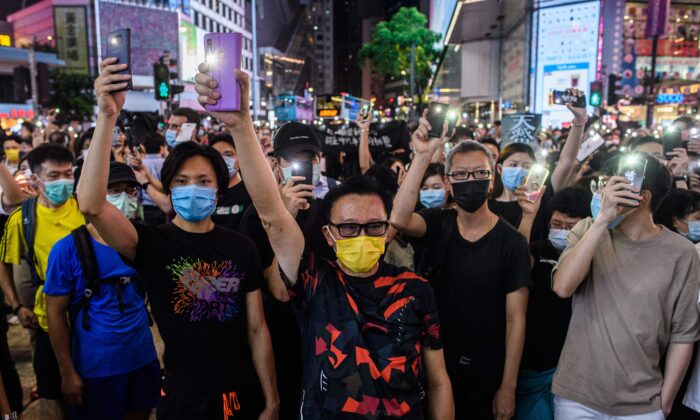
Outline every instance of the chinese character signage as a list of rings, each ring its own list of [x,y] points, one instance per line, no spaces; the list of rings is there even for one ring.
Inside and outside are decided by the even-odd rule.
[[[501,148],[512,143],[524,143],[529,145],[536,149],[538,148],[537,139],[537,135],[541,126],[541,115],[532,113],[505,114],[502,120],[502,139]]]
[[[53,8],[54,14],[54,24],[58,53],[58,58],[65,61],[65,71],[70,74],[79,74],[88,75],[89,71],[87,25],[86,8],[83,6],[56,6]]]

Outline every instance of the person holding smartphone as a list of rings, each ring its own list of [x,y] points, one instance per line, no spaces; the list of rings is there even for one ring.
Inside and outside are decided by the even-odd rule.
[[[653,222],[652,215],[670,191],[672,178],[668,169],[652,156],[640,153],[637,157],[645,160],[646,168],[640,190],[633,186],[626,176],[618,176],[619,157],[613,158],[603,167],[603,174],[610,176],[600,195],[591,203],[593,216],[578,223],[568,237],[568,245],[553,272],[552,289],[562,298],[573,298],[572,316],[568,333],[553,382],[552,391],[555,395],[555,419],[608,416],[636,419],[663,419],[669,414],[691,358],[694,343],[700,339],[700,315],[697,308],[700,276],[700,259],[691,242]],[[664,373],[660,368],[661,359],[665,355]]]
[[[95,82],[99,111],[94,135],[78,192],[80,208],[106,243],[120,254],[123,260],[141,274],[152,312],[165,346],[164,360],[165,377],[157,412],[158,419],[219,419],[228,417],[273,420],[277,418],[279,401],[270,338],[264,316],[260,288],[262,278],[257,250],[250,239],[217,225],[211,218],[218,199],[228,186],[228,169],[220,154],[210,147],[191,142],[182,143],[173,149],[164,163],[161,175],[164,192],[170,196],[176,215],[172,222],[159,226],[134,224],[106,199],[107,195],[110,141],[116,119],[125,101],[124,92],[113,93],[125,86],[123,76],[113,74],[124,67],[115,64],[115,58],[108,58],[100,64],[101,73]],[[235,117],[249,120],[249,114],[234,113]]]
[[[689,159],[687,150],[683,147],[675,148],[664,155],[664,145],[663,141],[653,136],[638,136],[633,138],[629,145],[630,151],[634,151],[646,153],[656,158],[668,168],[674,178],[674,184],[677,188],[688,189],[688,183],[685,176],[689,165]]]

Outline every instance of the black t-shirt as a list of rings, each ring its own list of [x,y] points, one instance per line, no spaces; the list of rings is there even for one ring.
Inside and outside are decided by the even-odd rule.
[[[298,212],[296,219],[297,223],[302,230],[305,240],[305,252],[313,252],[323,257],[331,260],[335,260],[335,254],[332,248],[330,248],[322,232],[322,227],[328,224],[323,208],[323,200],[318,198],[311,201],[312,207],[308,210]],[[257,246],[263,268],[271,266],[274,254],[266,232],[263,227],[258,214],[254,206],[250,206],[243,216],[240,225],[242,234],[252,239]]]
[[[149,297],[154,317],[165,345],[164,360],[167,380],[179,391],[187,393],[204,394],[228,392],[247,388],[256,381],[247,336],[246,309],[246,294],[259,290],[261,283],[261,270],[256,249],[250,239],[217,225],[211,232],[199,234],[186,232],[171,223],[159,226],[135,225],[139,236],[134,262],[124,259],[142,274],[144,288]]]
[[[559,251],[554,248],[548,240],[543,240],[531,243],[531,251],[535,264],[532,270],[533,283],[530,289],[527,315],[526,338],[522,361],[521,368],[540,372],[556,368],[566,337],[572,312],[571,299],[562,299],[553,292],[551,287],[552,271],[560,255]]]
[[[431,279],[440,312],[447,369],[451,375],[467,375],[491,382],[501,382],[505,357],[506,318],[506,295],[530,284],[530,270],[528,246],[524,237],[505,221],[499,219],[494,228],[474,243],[464,240],[456,229],[448,240],[442,268],[437,279]],[[442,224],[449,217],[456,217],[454,210],[440,209],[427,209],[420,212],[427,225],[425,239],[428,247],[437,247]]]
[[[304,396],[300,414],[304,419],[350,419],[400,417],[408,419],[424,419],[421,400],[427,391],[426,376],[422,359],[423,348],[441,349],[440,327],[434,295],[427,281],[406,269],[381,262],[377,273],[371,277],[359,278],[345,275],[334,262],[309,254],[302,260],[297,283],[289,290],[303,337],[304,378],[303,383]]]
[[[240,232],[240,223],[246,210],[252,206],[252,201],[247,191],[243,182],[241,182],[235,186],[227,189],[223,196],[219,198],[214,214],[212,215],[212,219],[215,223],[233,231]]]
[[[531,232],[531,242],[542,240],[546,239],[549,233],[548,226],[548,219],[546,213],[547,202],[554,194],[554,190],[548,178],[547,183],[547,187],[542,198],[541,204],[533,224]],[[488,202],[490,210],[501,217],[517,230],[522,219],[522,210],[517,201],[507,202],[490,199]]]

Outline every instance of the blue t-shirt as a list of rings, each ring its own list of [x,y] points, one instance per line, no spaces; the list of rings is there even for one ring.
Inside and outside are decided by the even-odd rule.
[[[86,282],[73,237],[70,234],[56,243],[50,252],[44,292],[48,296],[71,296],[71,318],[74,322],[72,336],[72,356],[76,371],[82,378],[98,378],[126,373],[143,367],[157,358],[143,297],[138,294],[134,283],[128,282],[120,286],[116,283],[101,284],[98,293],[91,298],[88,313],[89,330],[84,330],[82,319],[86,310],[80,310],[76,319],[75,314],[80,307],[80,303],[86,287]],[[100,277],[104,279],[114,277],[134,278],[138,273],[123,262],[116,251],[91,239],[95,251]],[[116,287],[121,287],[124,312],[120,311]]]

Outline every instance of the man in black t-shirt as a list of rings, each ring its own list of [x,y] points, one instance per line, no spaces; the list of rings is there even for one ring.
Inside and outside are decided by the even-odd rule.
[[[224,133],[212,137],[209,142],[209,145],[219,152],[226,163],[229,175],[229,186],[217,202],[217,206],[211,219],[217,224],[240,233],[240,223],[247,208],[251,207],[251,200],[240,175],[235,146],[231,134]]]
[[[134,225],[115,207],[106,202],[111,135],[125,95],[119,82],[127,78],[113,73],[125,67],[114,64],[117,59],[109,58],[101,63],[101,74],[95,82],[100,112],[78,192],[81,208],[107,244],[119,252],[124,260],[142,274],[144,287],[165,346],[164,357],[165,375],[157,417],[170,420],[187,419],[276,419],[279,405],[270,339],[262,308],[260,264],[254,244],[247,238],[214,223],[211,218],[218,198],[230,183],[225,161],[213,148],[186,141],[176,146],[164,163],[161,175],[164,191],[171,199],[176,215],[172,222],[161,226]],[[249,111],[244,109],[230,116],[227,125],[240,127],[238,120],[248,124],[233,135],[254,137]],[[248,103],[249,97],[246,89],[241,96],[241,103]],[[258,382],[263,389],[260,396]]]
[[[304,255],[305,241],[302,231],[276,189],[276,183],[255,137],[251,122],[238,120],[235,113],[213,113],[222,121],[237,124],[236,144],[243,173],[256,173],[246,183],[266,231],[294,305],[302,332],[304,365],[302,403],[297,415],[306,419],[354,419],[400,417],[410,419],[424,419],[422,399],[427,397],[431,419],[454,419],[450,384],[444,366],[437,313],[433,295],[427,282],[409,271],[380,262],[386,240],[389,201],[381,190],[364,178],[349,180],[327,194],[324,209],[329,223],[322,229],[328,244],[334,247],[338,259],[330,261],[310,252]],[[196,90],[202,103],[215,103],[218,96],[210,87],[215,84],[207,75],[197,74]],[[248,93],[248,80],[244,72],[238,72],[241,91]],[[294,207],[302,207],[307,201],[295,200]],[[291,182],[301,181],[304,177],[291,177]]]
[[[427,138],[431,126],[423,117],[413,137],[414,160],[394,202],[391,223],[398,230],[410,236],[424,238],[428,249],[433,255],[428,275],[436,294],[442,323],[446,365],[452,382],[457,418],[483,418],[509,419],[514,415],[516,386],[525,333],[525,322],[530,272],[527,242],[515,229],[490,211],[486,199],[493,184],[492,157],[485,147],[473,141],[462,142],[453,149],[446,160],[446,172],[457,209],[427,209],[414,214],[423,175],[434,153],[442,145],[439,138]]]
[[[527,314],[526,336],[517,391],[516,417],[527,419],[554,418],[553,398],[551,391],[552,379],[565,341],[572,312],[570,299],[562,299],[553,292],[551,286],[552,272],[562,252],[568,244],[567,237],[572,228],[582,219],[591,216],[590,207],[591,195],[582,189],[571,187],[557,192],[547,203],[546,212],[549,216],[549,239],[535,241],[530,245],[533,283],[530,290]]]

